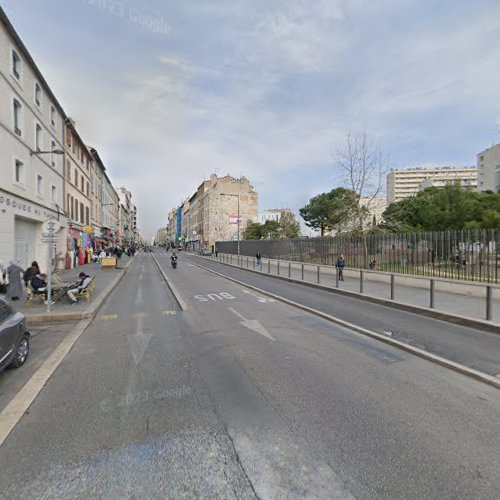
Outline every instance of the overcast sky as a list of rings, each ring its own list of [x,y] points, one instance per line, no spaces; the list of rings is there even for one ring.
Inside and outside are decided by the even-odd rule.
[[[97,148],[115,185],[129,188],[138,207],[140,231],[148,238],[167,220],[167,213],[212,173],[247,176],[259,194],[260,210],[287,206],[297,211],[314,194],[331,189],[340,183],[331,155],[348,130],[366,129],[388,153],[391,167],[475,164],[475,153],[500,140],[500,0],[165,0],[0,0],[4,8],[69,116],[73,117],[85,142]]]

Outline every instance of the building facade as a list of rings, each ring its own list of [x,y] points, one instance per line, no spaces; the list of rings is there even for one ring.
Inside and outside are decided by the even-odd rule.
[[[488,190],[495,191],[500,189],[500,144],[497,144],[477,154],[478,185],[478,191],[484,191]]]
[[[119,219],[117,222],[118,234],[121,244],[131,244],[134,240],[133,224],[134,214],[134,206],[132,202],[132,193],[124,187],[117,188],[117,192],[120,200],[119,213]]]
[[[397,170],[391,170],[387,177],[387,203],[390,204],[411,196],[415,196],[422,188],[422,182],[425,185],[431,183],[437,186],[443,186],[451,183],[460,182],[462,186],[475,188],[477,184],[478,171],[476,167],[453,167],[447,166],[443,167],[416,168]]]
[[[22,41],[0,7],[0,259],[5,263],[13,259],[18,259],[23,267],[27,267],[33,260],[37,260],[44,271],[48,266],[48,244],[42,242],[42,223],[49,219],[57,219],[64,227],[66,223],[63,207],[64,186],[63,171],[64,164],[63,151],[65,113]],[[54,255],[61,256],[64,252],[65,242],[64,231],[59,231]]]

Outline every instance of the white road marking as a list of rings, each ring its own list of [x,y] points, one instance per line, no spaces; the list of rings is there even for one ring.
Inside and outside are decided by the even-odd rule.
[[[217,293],[211,293],[204,295],[195,295],[194,298],[199,301],[202,302],[208,302],[209,300],[213,302],[217,301],[232,300],[236,299],[237,298],[227,292],[219,292]]]
[[[135,304],[139,304],[142,303],[143,299],[143,292],[142,287],[140,284],[137,291],[137,296],[135,300]]]
[[[258,320],[251,320],[247,319],[237,311],[230,307],[228,309],[231,311],[242,320],[240,324],[245,327],[252,330],[257,333],[273,341],[276,341],[272,336],[264,327]]]
[[[148,344],[150,340],[154,333],[149,332],[145,332],[139,331],[138,333],[129,335],[127,336],[132,354],[136,365],[137,366],[141,360],[147,348]]]
[[[271,302],[276,302],[275,299],[262,297],[248,290],[243,289],[243,292],[250,295],[255,297],[256,299],[257,297],[258,302],[264,303]]]

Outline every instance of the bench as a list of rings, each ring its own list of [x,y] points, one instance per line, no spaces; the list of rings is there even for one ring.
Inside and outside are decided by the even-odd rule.
[[[116,268],[117,264],[117,260],[116,257],[103,257],[101,260],[101,268],[103,269]]]
[[[26,288],[27,296],[26,300],[28,307],[31,307],[32,303],[39,298],[42,304],[45,302],[45,298],[43,293],[37,294],[34,291],[31,285],[31,282],[29,282],[27,287]]]
[[[77,295],[77,297],[85,297],[88,302],[95,290],[95,281],[93,276],[91,280],[85,289],[81,290]]]

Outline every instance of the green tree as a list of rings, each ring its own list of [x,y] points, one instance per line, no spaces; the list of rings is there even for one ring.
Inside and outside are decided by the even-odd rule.
[[[304,220],[307,226],[315,229],[319,229],[322,237],[326,231],[330,231],[336,228],[341,229],[348,226],[351,221],[355,213],[358,202],[357,196],[353,191],[343,188],[336,188],[328,193],[323,193],[312,198],[307,205],[299,210],[300,215]]]
[[[243,233],[243,239],[248,240],[261,240],[264,236],[263,226],[256,222],[249,221]]]
[[[296,238],[300,236],[300,225],[298,221],[297,221],[293,212],[289,210],[283,210],[279,222],[280,230],[280,234],[282,238]]]

